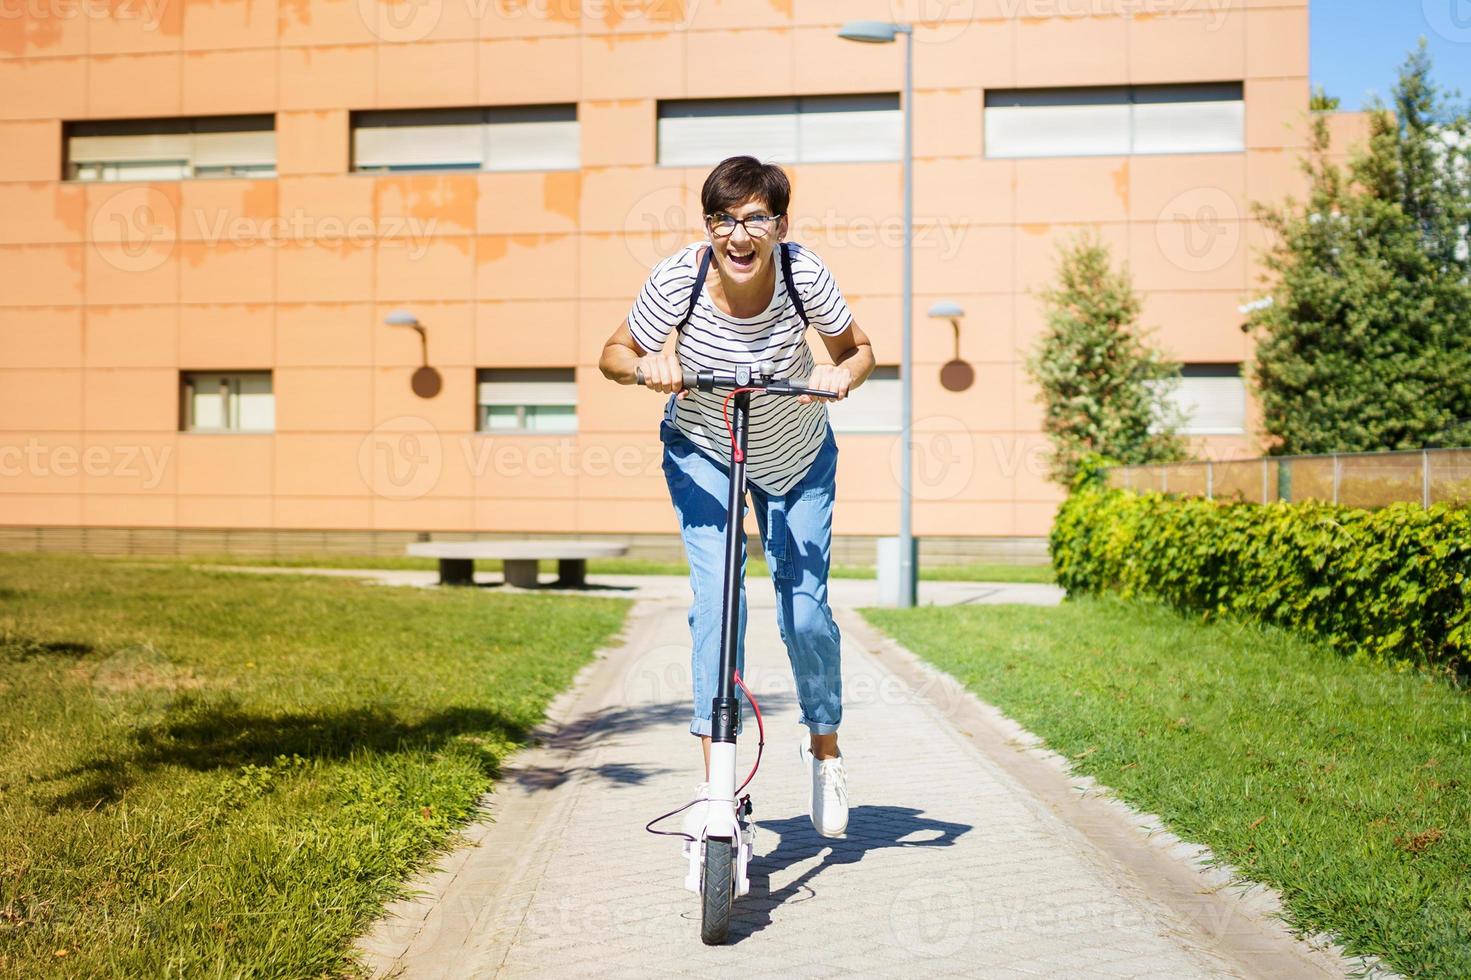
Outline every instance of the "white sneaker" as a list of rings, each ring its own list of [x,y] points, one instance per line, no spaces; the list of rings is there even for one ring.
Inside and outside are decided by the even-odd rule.
[[[684,811],[683,832],[690,837],[697,841],[701,838],[707,822],[709,804],[705,802],[697,802]],[[695,792],[695,798],[701,801],[707,800],[709,792],[709,782],[703,782],[697,785]]]
[[[818,760],[812,755],[810,747],[810,734],[805,734],[799,743],[799,754],[803,765],[809,775],[809,812],[814,829],[823,837],[840,838],[845,837],[849,811],[846,770],[842,755],[832,759]]]

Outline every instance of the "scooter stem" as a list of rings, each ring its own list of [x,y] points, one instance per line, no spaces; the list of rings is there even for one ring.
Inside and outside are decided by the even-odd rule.
[[[750,393],[741,390],[733,398],[732,431],[738,452],[733,453],[728,501],[722,615],[722,637],[716,693],[712,701],[712,743],[733,743],[739,718],[739,708],[733,680],[736,650],[740,641],[740,583],[745,545],[744,516],[746,473],[747,427]],[[717,787],[712,778],[712,789]]]

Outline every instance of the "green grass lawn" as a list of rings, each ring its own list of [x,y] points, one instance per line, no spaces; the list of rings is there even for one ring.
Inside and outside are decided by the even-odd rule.
[[[1224,622],[1202,625],[1156,605],[1089,598],[1049,609],[1014,606],[864,610],[870,620],[1041,737],[1079,770],[1095,777],[1137,807],[1159,814],[1181,837],[1206,844],[1249,877],[1280,888],[1296,927],[1336,933],[1351,952],[1379,954],[1406,976],[1471,977],[1471,694],[1439,679],[1350,662],[1280,631]]]
[[[525,740],[550,700],[622,625],[626,600],[389,588],[349,580],[227,574],[170,563],[128,565],[69,556],[0,554],[0,917],[0,976],[315,976],[348,974],[350,946],[405,877],[453,840],[453,829],[470,818],[502,759]]]
[[[282,557],[203,554],[190,556],[136,556],[118,560],[131,562],[241,565],[270,567],[414,570],[433,570],[438,567],[436,559],[405,556],[309,555]],[[920,580],[977,581],[1019,583],[1051,583],[1054,579],[1050,565],[971,564],[939,565],[920,568]],[[659,575],[689,575],[688,565],[683,562],[665,562],[637,558],[618,557],[588,560],[588,574]],[[874,567],[834,565],[831,572],[832,578],[873,579],[876,573]],[[770,574],[763,559],[748,559],[747,574],[753,576]],[[475,567],[478,572],[499,572],[503,568],[500,560],[476,560]],[[540,571],[548,574],[557,572],[556,561],[541,561]]]

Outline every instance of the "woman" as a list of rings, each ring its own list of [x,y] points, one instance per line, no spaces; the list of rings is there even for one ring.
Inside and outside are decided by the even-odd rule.
[[[700,196],[707,236],[656,265],[627,318],[606,344],[599,365],[606,378],[633,385],[640,371],[645,387],[671,394],[660,429],[666,477],[691,569],[694,711],[690,731],[701,738],[708,779],[711,706],[719,660],[724,544],[731,452],[721,405],[724,393],[683,390],[682,369],[729,371],[735,366],[774,362],[777,377],[805,379],[810,387],[835,392],[840,400],[867,378],[875,365],[870,343],[855,322],[825,266],[811,250],[784,242],[791,185],[782,168],[742,155],[722,161],[707,177]],[[814,828],[825,836],[843,836],[847,822],[846,772],[836,739],[841,716],[840,637],[826,600],[837,448],[821,399],[752,398],[747,451],[748,482],[777,596],[778,623],[792,666],[807,735],[798,748],[811,783],[810,809]],[[833,364],[816,366],[804,335],[807,324],[818,330]],[[746,604],[742,580],[737,670],[743,669]],[[702,807],[692,807],[689,824],[703,825]],[[692,296],[703,265],[705,273],[702,292]],[[672,351],[665,350],[672,333],[678,335]]]

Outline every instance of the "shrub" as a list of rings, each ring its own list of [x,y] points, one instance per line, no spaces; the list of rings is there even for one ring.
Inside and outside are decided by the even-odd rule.
[[[1255,504],[1134,493],[1083,486],[1065,501],[1052,530],[1050,546],[1058,582],[1071,594],[1113,590],[1127,597],[1150,597],[1209,617],[1233,615],[1303,631],[1344,652],[1378,661],[1425,666],[1465,676],[1471,656],[1471,510],[1399,503],[1372,512],[1316,502]]]
[[[1049,325],[1028,358],[1027,368],[1043,408],[1043,428],[1052,443],[1051,477],[1063,486],[1071,483],[1081,459],[1090,454],[1106,454],[1129,464],[1183,460],[1186,448],[1175,431],[1181,420],[1168,395],[1180,369],[1149,342],[1138,324],[1142,306],[1127,267],[1115,270],[1109,249],[1092,233],[1061,248],[1056,283],[1041,293]]]

